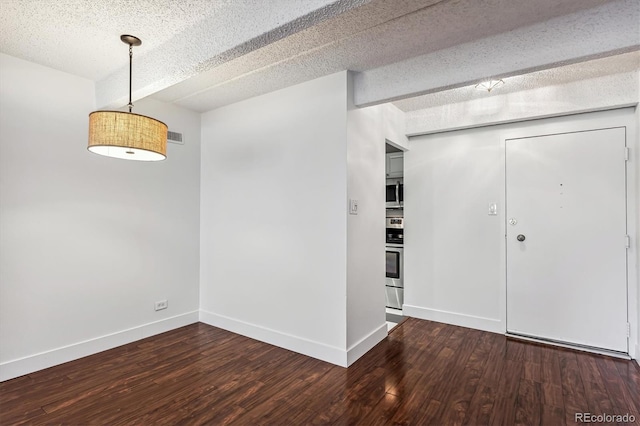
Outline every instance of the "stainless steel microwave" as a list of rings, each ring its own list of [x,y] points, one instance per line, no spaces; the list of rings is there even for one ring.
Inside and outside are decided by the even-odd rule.
[[[399,208],[403,207],[403,203],[404,199],[403,194],[403,180],[401,179],[393,180],[388,178],[386,186],[386,208]]]

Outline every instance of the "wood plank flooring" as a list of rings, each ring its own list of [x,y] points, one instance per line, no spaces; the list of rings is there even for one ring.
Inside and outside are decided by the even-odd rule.
[[[0,424],[106,424],[171,425],[175,424],[304,425],[328,424],[333,425],[552,425],[575,424],[575,413],[634,415],[638,425],[640,421],[640,368],[631,362],[564,349],[511,340],[501,335],[409,318],[394,329],[388,337],[348,369],[339,367],[200,323],[192,325],[58,366],[0,383]]]

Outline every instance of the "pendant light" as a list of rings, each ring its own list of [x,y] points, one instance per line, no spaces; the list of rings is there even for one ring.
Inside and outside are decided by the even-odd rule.
[[[88,150],[97,154],[122,159],[144,161],[157,161],[166,159],[167,127],[163,122],[146,116],[132,113],[132,91],[131,87],[133,47],[141,45],[141,40],[131,35],[122,35],[120,40],[129,45],[129,112],[117,111],[94,111],[89,116],[89,135]]]

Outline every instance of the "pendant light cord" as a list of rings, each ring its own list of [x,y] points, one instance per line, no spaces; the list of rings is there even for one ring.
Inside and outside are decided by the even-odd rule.
[[[133,53],[132,44],[129,44],[129,60],[130,58],[129,65],[129,101],[128,106],[130,114],[132,111],[133,104],[132,103],[132,59]]]

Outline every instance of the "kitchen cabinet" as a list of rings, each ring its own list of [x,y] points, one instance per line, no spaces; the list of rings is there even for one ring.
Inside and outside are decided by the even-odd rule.
[[[398,178],[403,177],[403,152],[392,153],[386,154],[386,178]]]

